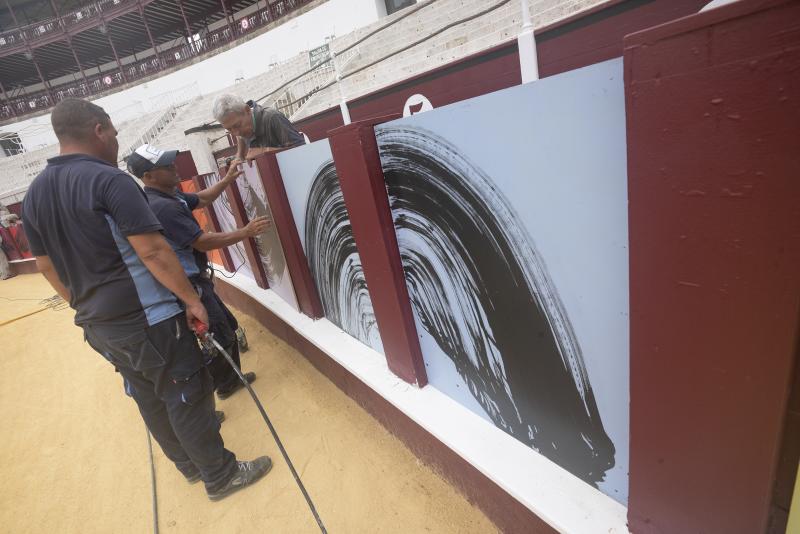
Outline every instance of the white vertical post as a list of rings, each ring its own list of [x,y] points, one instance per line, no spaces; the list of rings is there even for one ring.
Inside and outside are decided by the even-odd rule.
[[[218,171],[217,163],[213,155],[213,150],[211,144],[212,132],[204,131],[199,131],[186,135],[187,144],[199,174],[203,174]],[[217,130],[212,133],[219,135]]]
[[[344,125],[350,124],[351,120],[347,103],[342,86],[340,74],[336,59],[336,56],[331,46],[330,50],[331,60],[334,66],[336,83],[337,84],[340,97],[340,109],[342,116]]]
[[[520,34],[518,36],[518,46],[522,83],[527,83],[539,79],[538,66],[538,59],[533,25],[531,20],[528,0],[521,0],[522,18],[522,26]]]

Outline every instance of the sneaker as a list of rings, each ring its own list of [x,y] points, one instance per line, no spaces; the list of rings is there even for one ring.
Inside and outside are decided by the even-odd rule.
[[[226,399],[235,393],[235,392],[244,387],[243,383],[239,380],[237,380],[234,385],[228,388],[224,389],[217,389],[217,395],[220,400]],[[244,374],[244,376],[248,383],[250,384],[254,382],[256,378],[256,374],[253,372],[249,372]]]
[[[199,481],[201,480],[201,475],[199,471],[189,476],[185,475],[184,475],[186,479],[189,484],[194,484]]]
[[[211,501],[218,501],[243,488],[255,482],[264,476],[271,470],[272,464],[271,459],[267,456],[263,456],[251,461],[241,461],[237,462],[237,469],[229,480],[219,490],[207,493]]]
[[[226,419],[225,413],[222,411],[215,411],[215,415],[217,420],[220,424]]]

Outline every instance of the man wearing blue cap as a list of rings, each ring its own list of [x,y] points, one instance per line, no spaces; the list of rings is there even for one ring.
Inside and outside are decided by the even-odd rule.
[[[238,344],[235,333],[239,325],[234,316],[214,291],[213,274],[206,252],[234,244],[249,237],[255,237],[267,229],[271,223],[266,217],[256,218],[243,228],[231,232],[215,233],[205,233],[192,214],[192,210],[206,206],[213,202],[241,173],[236,166],[232,166],[224,178],[211,187],[194,194],[181,192],[178,188],[180,181],[174,165],[178,150],[165,151],[145,143],[136,149],[127,159],[128,170],[143,181],[150,206],[163,227],[165,237],[177,255],[186,274],[200,296],[202,302],[208,312],[210,331],[231,356],[237,366],[241,366]],[[224,356],[217,355],[211,359],[208,367],[214,380],[214,386],[219,399],[225,399],[244,386]],[[253,371],[243,374],[251,384],[257,377]]]

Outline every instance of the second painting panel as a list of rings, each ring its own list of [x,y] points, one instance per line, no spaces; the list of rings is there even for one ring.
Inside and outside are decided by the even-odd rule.
[[[303,248],[327,318],[347,333],[383,354],[383,348],[371,301],[358,252],[356,246],[328,140],[324,139],[316,142],[279,153],[277,157],[286,192]]]

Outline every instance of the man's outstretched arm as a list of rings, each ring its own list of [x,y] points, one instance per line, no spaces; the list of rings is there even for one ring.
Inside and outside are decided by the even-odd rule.
[[[205,252],[225,247],[244,240],[249,237],[255,237],[268,229],[272,223],[268,218],[262,216],[254,219],[244,227],[230,232],[208,233],[202,233],[192,244],[193,248],[200,251]]]

